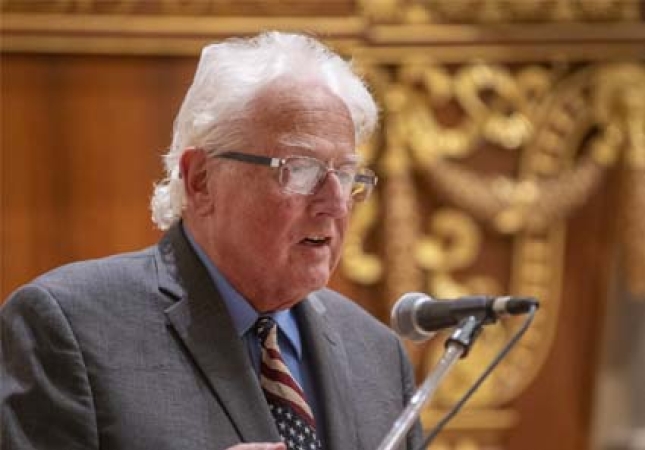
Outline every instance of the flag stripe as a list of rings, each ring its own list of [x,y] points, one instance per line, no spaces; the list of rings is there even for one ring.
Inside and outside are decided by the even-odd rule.
[[[294,379],[287,373],[281,372],[273,369],[263,364],[261,368],[261,374],[268,379],[281,383],[287,386],[295,392],[301,397],[305,397],[304,393],[300,387]]]
[[[291,406],[297,407],[305,412],[309,420],[313,420],[312,413],[307,403],[294,391],[286,385],[270,380],[265,377],[261,377],[261,381],[263,388],[267,391],[289,403]]]

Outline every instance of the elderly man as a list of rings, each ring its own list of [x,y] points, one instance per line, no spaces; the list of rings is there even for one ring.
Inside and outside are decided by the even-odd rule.
[[[231,40],[205,48],[194,79],[176,120],[172,145],[166,158],[168,177],[156,187],[152,203],[154,221],[168,232],[156,246],[143,251],[69,265],[43,275],[14,293],[1,309],[2,351],[1,422],[5,449],[121,449],[140,450],[302,449],[371,450],[376,448],[402,410],[413,389],[412,373],[400,342],[391,331],[340,294],[324,288],[338,262],[352,204],[367,198],[377,181],[372,171],[361,167],[355,148],[373,131],[378,111],[369,93],[347,63],[312,38],[272,32],[247,40]],[[409,448],[418,440],[418,427],[408,441]]]

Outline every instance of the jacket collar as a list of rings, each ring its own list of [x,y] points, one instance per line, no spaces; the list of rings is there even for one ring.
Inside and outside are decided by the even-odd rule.
[[[362,412],[354,410],[349,379],[349,368],[348,357],[343,341],[326,313],[326,308],[323,300],[325,291],[319,291],[309,295],[307,299],[300,303],[295,308],[300,325],[304,348],[309,356],[312,367],[323,369],[313,371],[315,384],[318,389],[318,402],[323,412],[325,428],[325,437],[324,448],[331,450],[337,450],[358,449],[357,437],[356,416]]]
[[[207,271],[190,246],[179,225],[174,225],[158,244],[156,257],[160,290],[178,300],[165,311],[170,325],[203,374],[217,400],[226,411],[243,442],[279,441],[279,436],[258,381],[252,368],[245,347],[237,335],[227,310]]]
[[[186,239],[181,227],[178,223],[167,232],[157,246],[156,259],[160,290],[178,300],[166,310],[168,320],[204,375],[218,401],[228,413],[242,440],[248,442],[276,441],[280,439],[260,386],[252,368],[242,341],[237,334],[227,310],[206,269]],[[353,411],[349,381],[349,366],[344,344],[327,315],[323,300],[324,290],[310,295],[294,308],[299,322],[304,351],[308,355],[317,391],[318,400],[324,415],[325,430],[322,435],[328,450],[358,449],[355,419],[357,411]]]

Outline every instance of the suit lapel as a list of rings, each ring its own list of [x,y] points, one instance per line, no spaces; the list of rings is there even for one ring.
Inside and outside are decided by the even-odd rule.
[[[349,383],[349,368],[347,356],[342,340],[325,315],[325,307],[318,297],[320,294],[314,293],[296,307],[303,343],[303,348],[306,353],[311,365],[318,396],[318,404],[322,406],[325,428],[324,440],[326,450],[345,450],[358,448],[355,421],[356,413],[353,409],[354,404]]]
[[[248,359],[247,350],[235,330],[227,310],[206,270],[186,240],[180,227],[175,225],[158,245],[159,284],[161,290],[180,299],[165,311],[169,322],[203,374],[243,441],[247,442],[276,441],[280,439],[257,379]]]

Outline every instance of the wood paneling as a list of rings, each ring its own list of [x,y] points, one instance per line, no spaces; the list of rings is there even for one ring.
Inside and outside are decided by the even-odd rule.
[[[172,121],[193,73],[195,60],[191,58],[148,58],[2,55],[2,234],[0,244],[2,248],[1,297],[5,297],[15,288],[38,274],[64,263],[139,248],[155,241],[159,235],[150,220],[148,203],[154,182],[162,176],[161,156],[171,139]]]
[[[600,343],[603,335],[604,312],[607,305],[610,278],[614,265],[612,257],[616,231],[616,216],[608,213],[617,202],[617,185],[614,173],[599,192],[569,221],[565,260],[562,300],[556,337],[551,352],[537,379],[518,400],[515,405],[520,412],[520,423],[512,432],[509,442],[509,449],[536,450],[585,450],[591,448],[591,414],[594,398],[594,388],[602,348]]]

